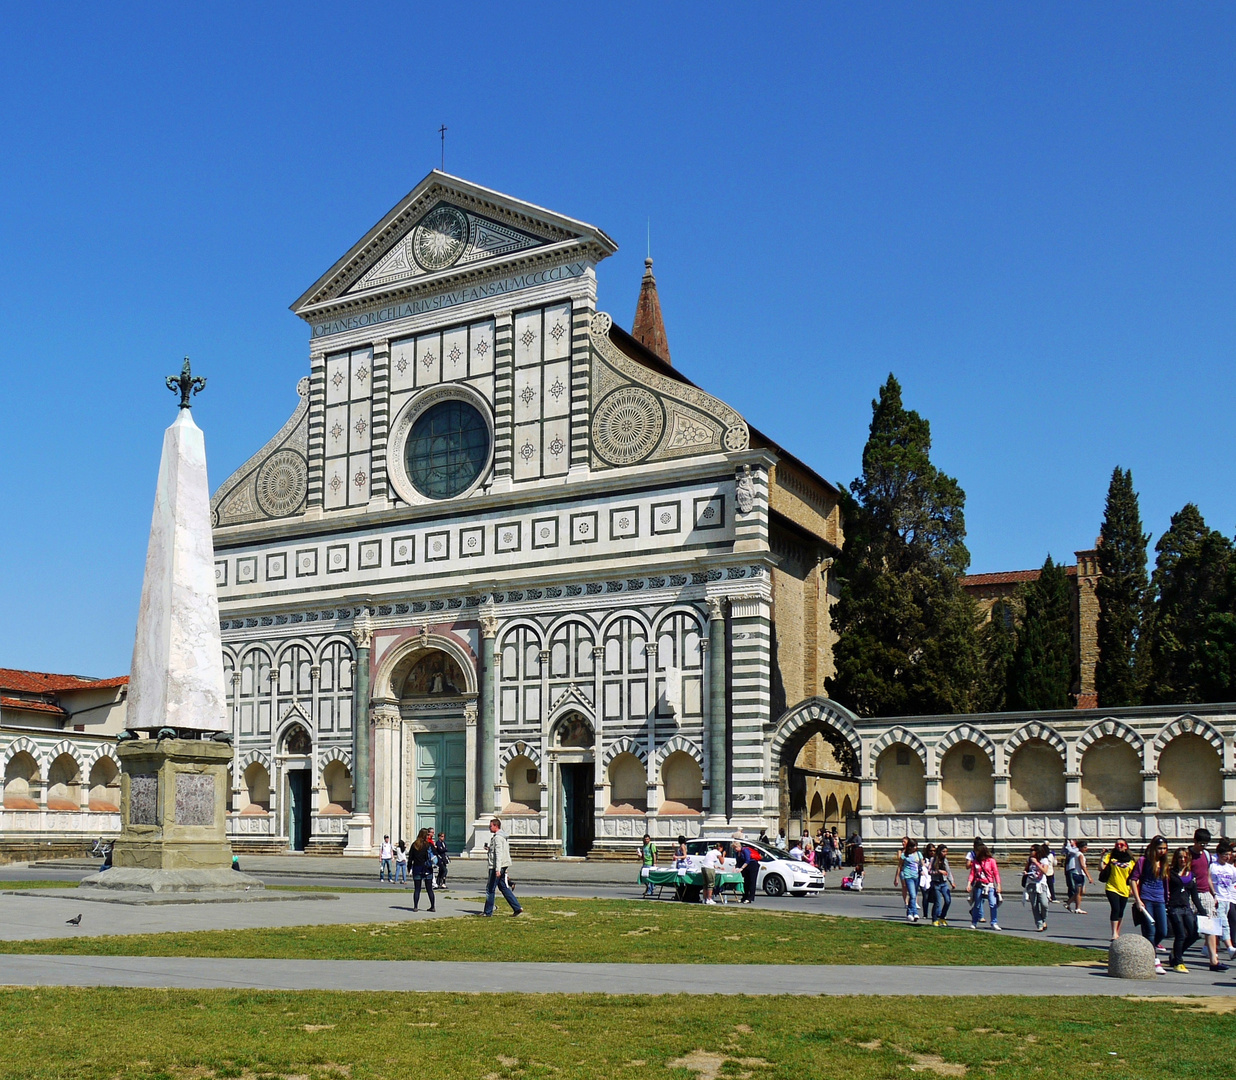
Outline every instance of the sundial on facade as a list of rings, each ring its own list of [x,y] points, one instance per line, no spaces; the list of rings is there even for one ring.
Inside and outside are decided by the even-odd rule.
[[[469,234],[468,217],[461,211],[449,205],[440,205],[424,217],[414,230],[412,248],[415,259],[422,268],[430,272],[446,269],[455,263],[463,253],[467,245]]]

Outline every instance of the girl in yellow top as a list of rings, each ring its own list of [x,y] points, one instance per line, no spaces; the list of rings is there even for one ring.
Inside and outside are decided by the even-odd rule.
[[[1117,839],[1112,851],[1103,853],[1100,862],[1100,881],[1104,883],[1111,914],[1111,937],[1113,941],[1119,937],[1120,929],[1131,891],[1129,879],[1135,865],[1135,860],[1125,839]]]

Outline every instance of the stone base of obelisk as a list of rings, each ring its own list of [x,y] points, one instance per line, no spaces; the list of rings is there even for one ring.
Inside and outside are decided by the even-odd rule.
[[[117,750],[121,763],[121,835],[115,843],[112,868],[82,880],[81,887],[146,892],[190,892],[251,891],[265,888],[260,880],[232,870],[232,849],[226,835],[227,771],[234,753],[228,743],[176,738],[147,738],[121,743]]]

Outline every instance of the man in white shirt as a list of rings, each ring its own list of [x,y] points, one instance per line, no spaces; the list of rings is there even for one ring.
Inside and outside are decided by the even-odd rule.
[[[380,863],[379,868],[379,881],[383,880],[384,872],[387,881],[393,881],[393,874],[392,863],[394,856],[394,850],[389,835],[384,835],[379,854]]]
[[[723,866],[723,855],[720,844],[708,849],[701,867],[701,872],[703,879],[703,903],[710,905],[715,905],[713,894],[717,873]]]
[[[500,890],[504,898],[512,908],[512,916],[519,916],[522,912],[522,908],[508,881],[508,872],[511,862],[509,842],[506,836],[501,830],[501,821],[497,818],[492,818],[489,825],[491,837],[488,847],[488,874],[484,916],[489,917],[494,914],[495,891]]]

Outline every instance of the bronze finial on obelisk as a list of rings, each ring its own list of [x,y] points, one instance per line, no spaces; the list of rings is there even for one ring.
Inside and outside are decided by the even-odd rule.
[[[167,376],[166,381],[167,389],[181,394],[180,409],[191,409],[190,396],[201,392],[205,387],[207,380],[203,377],[194,377],[191,372],[190,359],[186,356],[180,376]]]

